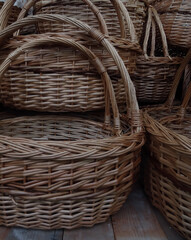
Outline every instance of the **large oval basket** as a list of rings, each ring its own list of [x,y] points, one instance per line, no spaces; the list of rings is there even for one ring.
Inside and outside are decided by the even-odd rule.
[[[136,181],[139,168],[141,147],[144,143],[144,137],[141,124],[140,114],[136,98],[134,86],[130,80],[129,75],[121,59],[116,54],[116,58],[120,63],[120,71],[126,86],[128,86],[128,116],[124,121],[120,121],[118,109],[111,81],[106,81],[106,89],[105,122],[100,122],[98,115],[88,119],[77,116],[62,115],[56,116],[51,115],[22,117],[9,119],[0,121],[0,168],[1,172],[0,177],[0,224],[7,226],[19,226],[27,228],[36,228],[47,229],[66,228],[70,229],[82,226],[92,226],[97,223],[105,221],[122,206],[132,188],[134,182]],[[110,121],[110,108],[109,99],[111,104],[113,112],[113,125]]]

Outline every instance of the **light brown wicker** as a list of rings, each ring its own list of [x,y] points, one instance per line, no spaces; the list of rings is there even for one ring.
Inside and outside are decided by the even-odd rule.
[[[105,78],[106,70],[101,62],[92,52],[78,43],[71,40],[72,49],[60,47],[61,42],[57,41],[57,47],[53,42],[54,34],[52,37],[41,35],[26,37],[18,37],[10,41],[8,46],[15,44],[13,52],[8,56],[0,68],[1,76],[0,89],[1,87],[1,100],[5,105],[28,110],[56,112],[65,111],[87,111],[104,108],[104,100],[103,96],[104,90],[104,83],[99,76],[99,72],[103,79]],[[113,60],[118,66],[122,63],[117,63],[114,54],[116,51],[109,41],[100,33],[92,29],[88,26],[74,19],[69,18],[56,15],[41,15],[34,16],[21,20],[1,31],[0,38],[2,40],[6,38],[22,26],[37,22],[41,19],[49,21],[64,21],[71,24],[75,24],[89,33],[102,44],[106,52],[110,53]],[[117,79],[113,78],[113,83],[117,99],[120,103],[125,102],[124,84]],[[81,51],[86,57],[81,56]],[[2,76],[10,68],[4,77]],[[26,44],[23,46],[23,39]],[[73,48],[78,49],[74,52]],[[69,42],[69,39],[64,39]],[[63,34],[60,38],[62,40]],[[89,59],[87,62],[87,55]],[[35,38],[36,40],[32,42]]]
[[[124,38],[118,38],[110,36],[106,36],[113,44],[116,48],[123,60],[130,74],[134,72],[137,54],[139,54],[142,52],[140,46],[137,41],[136,33],[135,33],[133,25],[128,15],[129,14],[125,14],[127,21],[128,19],[132,40],[122,39]],[[118,73],[117,70],[116,66],[114,62],[105,49],[98,44],[98,42],[92,40],[92,38],[87,38],[87,35],[84,35],[84,30],[79,30],[79,31],[75,30],[71,30],[71,26],[70,28],[66,28],[65,33],[65,35],[67,35],[74,39],[75,37],[76,41],[84,41],[84,45],[89,48],[102,60],[104,65],[111,74],[113,75]],[[20,15],[19,18],[23,18],[30,7],[34,2],[33,0],[29,2],[27,2],[27,3]],[[7,10],[6,15],[8,15],[15,0],[7,0],[4,5],[7,5]],[[44,21],[42,17],[38,22],[39,23],[45,22],[49,22],[52,24],[57,21]],[[103,26],[102,29],[104,28],[105,24],[101,21],[99,16],[98,20],[100,21],[98,25]],[[125,10],[123,4],[121,8],[122,8],[123,13]],[[72,24],[66,23],[67,27],[68,26]],[[78,26],[75,26],[75,29],[79,29]],[[98,12],[97,15],[99,15]],[[64,32],[61,33],[64,34]],[[121,7],[121,2],[120,5]],[[5,11],[4,14],[5,16]]]
[[[3,20],[6,21],[6,26],[8,23],[8,25],[16,21],[18,16],[19,16],[21,9],[15,6],[12,8],[12,10],[9,16],[10,17],[6,17],[8,18]],[[5,9],[3,9],[3,4],[5,3],[1,2],[0,3],[0,15],[1,17],[2,11],[5,11]],[[2,23],[3,25],[3,21],[0,16],[0,30],[1,28]],[[5,25],[5,22],[4,23]]]
[[[35,4],[35,10],[36,14],[56,14],[65,15],[69,17],[76,17],[80,20],[87,23],[93,27],[98,28],[98,23],[88,7],[93,6],[94,14],[96,13],[103,17],[102,21],[105,20],[108,29],[107,33],[111,36],[117,37],[128,38],[132,39],[132,33],[135,38],[135,32],[134,25],[131,21],[128,11],[124,6],[122,1],[118,0],[101,0],[103,1],[94,0],[88,1],[92,3],[91,4],[86,1],[73,0],[59,0],[61,1],[55,0],[32,0]],[[46,23],[39,23],[39,30],[41,33],[50,32],[68,32],[71,27],[69,27],[64,24],[56,23],[50,23],[44,22]],[[143,3],[139,5],[145,6]],[[86,4],[82,3],[86,2]]]
[[[151,5],[148,9],[148,18],[146,28],[144,41],[143,46],[143,51],[144,55],[137,57],[136,68],[134,73],[132,79],[135,85],[137,94],[138,101],[144,103],[163,103],[167,99],[177,69],[182,60],[182,57],[170,57],[168,51],[168,47],[165,34],[163,29],[162,24],[156,11]],[[155,56],[156,34],[156,23],[159,28],[162,40],[164,56]],[[148,49],[148,45],[150,33],[151,26],[152,24],[152,30],[151,47],[150,56],[147,55]]]
[[[160,210],[172,226],[178,231],[187,239],[191,239],[191,161],[191,108],[186,106],[188,103],[191,96],[191,81],[184,99],[181,107],[164,106],[159,108],[154,108],[151,110],[144,113],[144,119],[148,137],[147,145],[149,157],[145,174],[145,188],[147,193],[150,197],[153,204],[155,206]],[[176,75],[174,88],[177,88],[176,84],[180,78],[186,64],[191,58],[191,49],[190,49],[185,60],[179,69]],[[175,93],[173,90],[169,99],[170,105],[172,100],[171,98]]]
[[[124,5],[127,9],[134,25],[138,40],[140,40],[140,39],[142,35],[143,30],[146,18],[146,7],[145,3],[141,0],[120,0],[122,1]],[[127,32],[128,34],[128,31]]]
[[[187,48],[191,48],[191,1],[189,0],[160,0],[155,3],[155,6],[160,14],[160,18],[163,24],[165,32],[170,43],[179,46]]]
[[[0,121],[0,168],[1,172],[0,177],[0,225],[11,226],[19,226],[27,228],[40,228],[45,229],[66,228],[70,229],[81,226],[92,226],[97,223],[105,221],[112,214],[119,210],[132,188],[133,183],[136,181],[139,168],[141,147],[144,143],[144,138],[138,105],[133,84],[125,67],[117,52],[112,50],[112,45],[109,46],[124,80],[128,97],[128,115],[124,124],[120,121],[118,108],[116,102],[114,102],[115,97],[111,82],[106,85],[113,112],[113,120],[114,124],[110,124],[109,104],[106,104],[105,119],[105,123],[95,120],[87,120],[76,116],[64,115],[50,115],[23,117],[4,120]],[[74,21],[69,18],[65,18],[65,21]],[[35,18],[31,16],[31,21],[33,24]],[[102,38],[103,44],[106,40]]]

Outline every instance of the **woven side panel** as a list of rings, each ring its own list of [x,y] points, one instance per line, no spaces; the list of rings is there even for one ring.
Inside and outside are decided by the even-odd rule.
[[[69,229],[81,226],[92,226],[96,223],[103,222],[112,214],[119,210],[132,188],[133,183],[136,181],[139,169],[140,157],[141,137],[137,135],[130,136],[129,133],[117,138],[106,138],[113,133],[109,130],[103,130],[103,124],[98,123],[91,121],[69,117],[60,117],[56,116],[55,118],[45,116],[37,120],[35,117],[21,118],[14,120],[4,120],[1,125],[1,134],[9,135],[2,138],[0,161],[1,170],[0,181],[1,194],[0,203],[0,224],[7,226],[20,226],[28,228],[40,228],[44,229],[59,228],[67,228]],[[6,156],[3,152],[4,148],[9,148]],[[134,138],[136,145],[132,144]]]
[[[146,169],[147,173],[145,180],[145,189],[151,200],[152,204],[160,210],[170,224],[183,236],[187,239],[191,239],[191,210],[190,212],[191,207],[190,202],[191,204],[191,194],[183,191],[175,186],[172,181],[158,173],[158,172],[152,164],[148,164]]]
[[[190,48],[191,46],[191,27],[190,29],[191,23],[191,13],[187,14],[179,13],[174,12],[176,13],[165,13],[160,15],[161,20],[163,24],[165,32],[167,36],[167,38],[172,45],[175,45],[183,47]]]
[[[159,57],[149,58],[151,59],[147,60],[143,57],[138,57],[136,65],[135,73],[133,74],[132,79],[134,83],[136,89],[137,97],[139,101],[139,102],[152,103],[162,103],[166,100],[168,96],[177,70],[181,61],[181,58],[174,58],[172,62],[167,58]]]
[[[82,56],[81,53],[70,48],[48,46],[44,48],[35,48],[28,50],[12,62],[11,66],[1,82],[1,101],[7,106],[14,106],[15,108],[42,111],[89,111],[104,108],[104,85],[102,79],[88,59]],[[118,103],[120,104],[125,102],[125,96],[123,80],[117,77],[112,77],[112,81]],[[110,62],[106,58],[106,67]]]

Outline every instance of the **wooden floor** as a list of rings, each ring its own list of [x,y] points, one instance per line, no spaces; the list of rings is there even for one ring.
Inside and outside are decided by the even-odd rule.
[[[28,230],[20,228],[10,228],[0,227],[0,240],[128,240],[183,240],[168,224],[158,210],[151,206],[141,187],[138,184],[130,195],[127,201],[121,210],[115,215],[110,218],[106,223],[97,225],[92,228],[82,228],[70,231],[68,230],[54,230],[50,231],[34,230]]]

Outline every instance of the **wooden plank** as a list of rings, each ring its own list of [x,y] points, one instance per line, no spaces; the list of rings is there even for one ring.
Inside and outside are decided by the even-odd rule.
[[[9,233],[11,229],[12,228],[0,227],[0,240],[2,240],[6,239],[6,238]]]
[[[140,186],[137,186],[135,190],[131,193],[127,201],[119,213],[118,213],[112,217],[113,227],[116,240],[149,240],[153,239],[158,240],[168,240],[160,225],[153,211],[152,207],[148,201],[143,191]]]
[[[42,230],[38,230],[19,228],[11,228],[6,237],[1,240],[62,240],[63,234],[63,230],[46,230],[48,231]]]
[[[106,223],[98,224],[91,228],[82,228],[71,230],[65,230],[64,233],[63,240],[114,240],[114,236],[112,227],[111,220],[108,220]]]
[[[170,225],[166,220],[162,214],[161,214],[159,210],[153,207],[155,214],[162,228],[169,240],[173,239],[174,240],[184,240],[184,238],[179,235],[180,234],[176,232]]]

